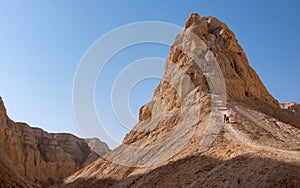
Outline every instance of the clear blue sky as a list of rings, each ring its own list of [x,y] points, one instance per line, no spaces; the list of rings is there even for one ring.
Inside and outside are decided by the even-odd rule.
[[[283,0],[249,1],[232,0],[196,1],[153,0],[149,1],[134,0],[128,1],[76,1],[64,0],[44,1],[0,0],[0,95],[4,99],[9,116],[16,121],[22,121],[51,132],[68,132],[79,135],[72,109],[72,89],[75,72],[81,58],[90,45],[99,37],[117,27],[134,22],[145,21],[165,21],[183,26],[190,13],[197,12],[202,16],[209,15],[214,16],[227,23],[234,32],[248,56],[251,66],[255,69],[266,86],[273,96],[281,102],[288,101],[300,102],[299,72],[300,68],[300,36],[300,1]],[[113,61],[121,61],[126,64],[143,57],[152,56],[166,58],[169,51],[168,46],[154,45],[138,45],[119,54]],[[158,80],[148,80],[137,85],[130,95],[129,105],[133,114],[137,115],[139,107],[151,99]],[[96,88],[96,96],[97,106],[106,101],[102,90]],[[124,134],[124,130],[118,133],[116,139],[121,140]],[[116,71],[120,69],[119,65],[112,64],[111,69]],[[107,123],[114,125],[116,120],[111,120],[108,114]]]

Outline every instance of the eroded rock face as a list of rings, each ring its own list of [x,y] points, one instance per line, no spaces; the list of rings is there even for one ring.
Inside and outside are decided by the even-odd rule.
[[[13,187],[17,186],[24,187],[37,186],[46,187],[52,184],[58,183],[66,177],[72,174],[81,168],[97,159],[99,156],[94,152],[90,148],[84,140],[70,134],[54,134],[48,133],[38,128],[33,128],[24,123],[18,123],[14,122],[7,117],[5,108],[2,100],[0,97],[0,149],[1,153],[0,164],[6,165],[0,169],[0,172],[6,174],[0,177],[0,187]],[[105,151],[106,152],[108,148],[103,147]]]
[[[97,138],[89,138],[85,139],[85,140],[89,146],[91,150],[96,152],[98,155],[103,156],[107,154],[110,150],[107,144],[101,141]]]
[[[184,106],[184,102],[195,104],[189,108],[195,108],[197,104],[207,102],[206,106],[201,106],[202,109],[209,109],[210,99],[204,93],[214,92],[211,89],[218,90],[218,88],[210,88],[209,81],[203,70],[195,60],[194,56],[199,56],[203,55],[208,65],[208,73],[210,60],[207,58],[208,54],[213,55],[212,59],[215,59],[219,66],[225,83],[227,98],[231,101],[241,101],[256,100],[275,107],[279,107],[278,101],[272,97],[266,89],[258,76],[248,63],[247,56],[238,42],[234,34],[228,27],[228,26],[217,19],[212,17],[205,17],[201,18],[198,14],[191,14],[186,23],[182,33],[177,36],[171,49],[165,65],[165,71],[163,79],[155,90],[152,100],[147,104],[141,107],[139,117],[140,122],[144,122],[147,120],[155,119],[163,113],[175,114],[172,119],[165,122],[167,129],[171,130],[176,118],[178,119],[178,113]],[[123,142],[125,144],[139,141],[144,144],[158,141],[141,135],[155,134],[155,131],[144,132],[142,133],[133,129],[125,138]],[[185,101],[186,96],[180,96],[181,93],[187,93],[195,95],[193,96],[189,95],[189,102]],[[194,85],[190,89],[186,89],[187,84],[186,78]],[[196,36],[187,37],[183,36],[187,32],[191,33]],[[155,129],[157,134],[162,131],[161,128]],[[141,126],[140,123],[135,127],[137,128]],[[205,51],[204,46],[209,52]],[[191,92],[196,89],[197,92]],[[157,138],[163,137],[158,135]],[[186,48],[184,52],[183,48]]]
[[[249,65],[246,55],[238,43],[234,34],[225,24],[213,17],[201,17],[197,14],[192,14],[188,19],[182,33],[176,37],[169,56],[165,65],[165,71],[163,79],[155,90],[152,100],[141,108],[138,123],[124,139],[123,144],[108,154],[108,160],[100,159],[66,179],[63,185],[67,187],[222,187],[265,187],[288,186],[294,187],[300,184],[300,151],[299,147],[300,133],[300,119],[279,108],[279,103],[268,92],[255,72]],[[195,57],[206,58],[208,65],[211,60],[216,59],[225,80],[227,105],[220,108],[222,113],[229,115],[230,123],[225,125],[222,121],[211,121],[211,117],[216,117],[212,110],[213,99],[223,92],[217,88],[211,88],[211,81],[207,75],[213,75],[212,71],[207,74],[195,61]],[[215,138],[206,151],[200,148],[206,140],[202,142],[203,138],[211,138]],[[150,149],[139,152],[131,152],[135,150],[127,150],[129,146]],[[124,162],[131,165],[124,166],[112,163],[112,160]],[[174,155],[166,160],[160,160],[175,151]],[[184,35],[188,32],[193,33],[194,37]],[[141,167],[137,165],[142,163],[151,165]],[[182,142],[192,134],[187,142]],[[187,54],[184,50],[190,51],[192,54]],[[216,77],[215,81],[220,82],[219,77]],[[132,163],[134,157],[136,164]],[[173,137],[176,132],[177,137]],[[198,45],[202,43],[206,45]]]
[[[229,98],[235,100],[241,100],[249,98],[255,98],[266,102],[275,106],[279,106],[278,101],[272,97],[266,89],[256,73],[249,65],[247,57],[241,46],[239,44],[233,32],[228,27],[228,26],[217,19],[209,16],[201,18],[198,14],[192,14],[188,19],[184,28],[184,32],[188,30],[196,35],[199,39],[205,43],[213,54],[221,69],[225,79],[227,92]],[[197,78],[194,79],[194,84],[198,85],[202,83],[208,87],[203,74],[198,70],[194,70],[195,64],[190,62],[191,58],[186,55],[179,48],[172,46],[168,60],[174,63],[179,63],[180,66],[190,66],[192,70],[196,71]],[[177,44],[177,38],[174,43]]]

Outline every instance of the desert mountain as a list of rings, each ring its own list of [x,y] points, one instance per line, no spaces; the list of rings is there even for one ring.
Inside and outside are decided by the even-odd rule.
[[[152,100],[140,109],[139,122],[125,138],[122,144],[103,158],[101,158],[64,180],[64,187],[239,187],[296,187],[300,185],[300,118],[291,112],[281,109],[279,104],[266,89],[256,73],[250,66],[245,53],[239,44],[233,32],[224,23],[213,17],[201,17],[197,14],[192,14],[188,19],[182,32],[177,36],[171,49],[165,65],[165,72],[162,80],[155,90]],[[229,124],[223,124],[223,114],[229,115]]]
[[[74,173],[81,168],[94,161],[99,157],[88,145],[84,140],[70,134],[54,134],[48,133],[38,128],[33,128],[24,123],[13,122],[7,115],[2,99],[0,98],[0,181],[0,187],[47,187],[50,185],[61,182],[66,177]],[[94,142],[105,152],[109,151],[107,145],[97,140]]]

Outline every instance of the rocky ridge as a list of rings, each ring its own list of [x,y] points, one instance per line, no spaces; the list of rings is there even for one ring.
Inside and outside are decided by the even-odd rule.
[[[90,149],[90,148],[84,140],[70,134],[63,133],[54,134],[48,133],[39,128],[33,128],[24,123],[14,122],[7,116],[3,101],[0,96],[0,149],[1,153],[0,158],[0,187],[46,187],[61,182],[66,177],[72,174],[78,170],[94,161],[99,157],[97,153]],[[104,153],[108,151],[106,144],[103,144]]]

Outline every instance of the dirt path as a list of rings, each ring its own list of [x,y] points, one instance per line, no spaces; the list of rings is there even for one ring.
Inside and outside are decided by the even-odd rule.
[[[273,153],[279,153],[282,155],[283,155],[288,158],[293,159],[300,160],[300,152],[298,151],[294,151],[282,149],[277,148],[261,144],[254,141],[245,134],[235,129],[233,124],[226,124],[225,127],[226,130],[237,140],[243,144],[248,146],[256,150],[272,152]],[[245,110],[238,107],[235,107],[235,108],[239,113],[248,118],[252,121],[256,123],[258,126],[262,126],[260,122],[259,121],[254,119],[249,113],[244,111]]]

